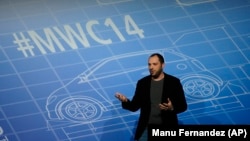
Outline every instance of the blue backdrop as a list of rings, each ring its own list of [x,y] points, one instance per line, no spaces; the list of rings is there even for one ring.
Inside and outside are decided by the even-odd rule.
[[[180,78],[183,85],[188,103],[188,110],[179,115],[181,124],[250,124],[250,20],[250,0],[244,0],[112,0],[0,0],[0,120],[0,139],[15,141],[54,141],[58,140],[65,141],[129,141],[133,135],[139,112],[130,112],[122,109],[120,103],[114,96],[115,92],[120,92],[131,98],[134,93],[135,85],[138,79],[148,74],[147,65],[147,57],[154,52],[159,52],[165,57],[166,61],[165,71]]]

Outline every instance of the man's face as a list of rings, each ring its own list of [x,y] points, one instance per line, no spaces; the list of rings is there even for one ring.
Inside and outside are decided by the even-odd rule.
[[[158,78],[163,71],[164,64],[163,64],[160,62],[158,57],[157,56],[153,56],[149,58],[148,61],[148,68],[151,76],[155,78]]]

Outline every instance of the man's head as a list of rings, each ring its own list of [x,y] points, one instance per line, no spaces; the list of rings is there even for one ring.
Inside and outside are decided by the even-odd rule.
[[[155,53],[151,55],[150,56],[148,60],[148,67],[150,74],[151,75],[153,79],[157,79],[163,76],[163,69],[165,65],[163,56],[162,55],[158,53]]]

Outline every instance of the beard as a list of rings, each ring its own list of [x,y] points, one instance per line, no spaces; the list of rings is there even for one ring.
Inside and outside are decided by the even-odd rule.
[[[159,70],[155,72],[150,71],[150,73],[151,77],[155,78],[155,79],[159,77],[162,72],[162,69]]]

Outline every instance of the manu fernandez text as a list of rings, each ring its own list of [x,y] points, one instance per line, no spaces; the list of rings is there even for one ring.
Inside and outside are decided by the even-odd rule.
[[[164,130],[156,129],[152,129],[152,136],[171,136],[173,137],[178,136],[182,137],[180,136],[226,136],[226,131],[222,130],[219,130],[213,129],[209,131],[205,130],[188,130],[184,129],[172,130]]]

